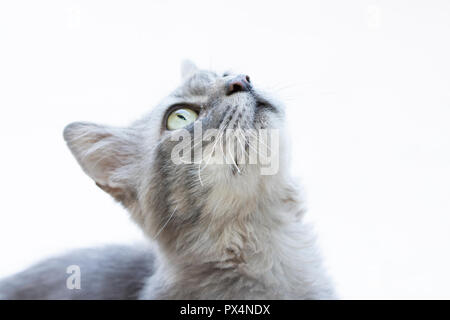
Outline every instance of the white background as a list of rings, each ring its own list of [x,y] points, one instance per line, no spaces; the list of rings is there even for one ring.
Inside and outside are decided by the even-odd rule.
[[[0,105],[1,111],[0,144],[1,148],[0,276],[8,275],[44,257],[73,248],[105,243],[134,242],[143,236],[127,217],[127,213],[83,174],[63,142],[62,131],[66,124],[79,120],[125,125],[146,112],[179,83],[179,61],[189,57],[202,67],[223,71],[228,68],[249,74],[253,81],[273,90],[286,102],[293,141],[293,170],[305,186],[309,208],[308,219],[314,222],[328,267],[342,298],[450,298],[450,35],[450,1],[445,1],[234,1],[2,1],[0,5]]]

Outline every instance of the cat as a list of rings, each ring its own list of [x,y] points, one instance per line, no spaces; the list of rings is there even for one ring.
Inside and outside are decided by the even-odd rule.
[[[0,298],[5,299],[336,299],[334,287],[324,267],[309,226],[303,222],[304,202],[298,187],[289,173],[289,146],[284,122],[285,112],[283,104],[256,87],[248,76],[228,73],[222,74],[200,69],[191,62],[183,62],[182,67],[182,84],[146,116],[125,128],[78,122],[70,124],[64,129],[64,137],[69,148],[85,173],[102,189],[122,204],[150,241],[142,246],[110,246],[102,248],[78,250],[40,263],[0,282]],[[262,173],[263,163],[245,163],[242,158],[265,145],[276,158],[279,163],[268,173]],[[196,128],[215,133],[214,138],[190,142],[180,149],[180,132],[187,138],[194,136]],[[81,278],[79,288],[68,288],[66,268],[72,265],[78,266]],[[255,130],[273,130],[277,139],[263,145]],[[237,132],[237,148],[231,150],[225,145],[233,139],[224,138],[225,129]],[[217,159],[229,155],[227,163],[209,162],[212,154],[222,154]],[[200,161],[189,161],[196,152],[196,146],[202,148]]]

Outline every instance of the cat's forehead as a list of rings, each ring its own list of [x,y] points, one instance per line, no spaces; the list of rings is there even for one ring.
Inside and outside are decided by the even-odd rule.
[[[201,96],[208,95],[215,86],[220,78],[218,74],[212,71],[201,70],[194,73],[182,81],[182,84],[177,88],[173,94],[175,96],[181,97],[192,96]]]

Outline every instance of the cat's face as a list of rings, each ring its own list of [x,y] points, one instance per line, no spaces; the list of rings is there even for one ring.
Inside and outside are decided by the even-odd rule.
[[[209,71],[200,70],[190,63],[185,63],[182,68],[183,78],[181,85],[145,117],[126,128],[109,127],[87,123],[74,123],[66,127],[64,134],[70,148],[84,170],[102,189],[109,193],[129,209],[133,217],[150,236],[168,239],[172,235],[195,226],[200,222],[231,218],[244,206],[251,211],[251,205],[257,206],[257,198],[264,192],[270,192],[271,186],[266,185],[284,164],[284,159],[278,159],[284,154],[283,131],[284,112],[282,106],[255,88],[249,76],[236,74],[219,74]],[[263,148],[265,157],[260,157]]]

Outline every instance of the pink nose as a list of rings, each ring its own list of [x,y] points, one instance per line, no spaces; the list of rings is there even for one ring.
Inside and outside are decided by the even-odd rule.
[[[241,74],[228,81],[226,85],[226,91],[227,95],[230,95],[234,93],[239,92],[250,91],[252,87],[249,76],[247,75],[243,75]]]

